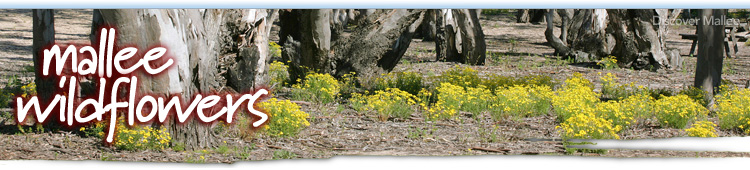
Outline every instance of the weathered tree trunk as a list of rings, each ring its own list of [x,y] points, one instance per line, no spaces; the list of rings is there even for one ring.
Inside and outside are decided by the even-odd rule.
[[[426,10],[425,13],[424,19],[420,27],[419,35],[421,36],[423,42],[424,41],[433,41],[435,40],[436,32],[436,23],[437,11],[435,10]]]
[[[325,9],[297,10],[285,11],[280,14],[281,25],[280,41],[283,45],[282,58],[291,62],[289,71],[292,79],[300,78],[308,71],[314,71],[328,73],[338,76],[352,72],[357,72],[360,76],[389,71],[394,67],[403,55],[409,45],[413,35],[423,18],[423,10],[408,10],[404,9],[386,10],[375,10],[359,19],[356,29],[349,34],[345,35],[338,29],[331,28],[329,16],[333,10]],[[332,38],[331,34],[342,35]]]
[[[333,72],[335,64],[331,52],[331,30],[330,19],[331,9],[311,9],[307,10],[300,10],[282,11],[280,15],[281,29],[279,34],[280,42],[284,47],[282,51],[282,58],[286,61],[290,61],[289,73],[292,80],[302,77],[307,71],[316,71],[329,73]]]
[[[160,44],[168,49],[168,55],[175,59],[174,67],[163,74],[154,77],[139,75],[138,93],[163,94],[161,95],[180,94],[185,102],[192,98],[193,94],[215,91],[221,87],[218,68],[219,58],[224,52],[239,51],[239,58],[243,57],[243,50],[257,50],[244,58],[236,60],[243,61],[255,55],[256,68],[262,67],[267,54],[267,39],[265,46],[261,45],[265,38],[257,38],[255,34],[264,34],[266,28],[257,26],[259,19],[265,17],[261,11],[251,10],[221,10],[211,9],[207,10],[189,9],[132,9],[112,10],[99,10],[104,22],[110,25],[116,26],[118,32],[117,43],[134,45],[140,49],[146,49],[151,46]],[[172,138],[172,143],[183,143],[187,149],[194,149],[212,147],[217,143],[215,135],[210,127],[202,125],[196,120],[191,120],[182,125],[175,120],[168,124]],[[236,36],[240,32],[258,28],[251,32],[255,35]],[[239,79],[248,84],[254,84],[253,79]],[[252,64],[242,69],[254,69]],[[227,30],[233,24],[238,28]],[[243,72],[247,76],[254,76],[255,74]],[[230,44],[235,42],[240,45]]]
[[[665,36],[669,27],[663,24],[672,17],[667,9],[658,9],[654,10],[646,9],[580,9],[573,12],[565,10],[558,10],[563,22],[563,34],[560,39],[552,34],[555,25],[548,23],[545,33],[546,39],[555,50],[557,55],[572,57],[578,62],[592,62],[611,55],[616,57],[621,67],[631,67],[637,69],[653,69],[664,68],[673,69],[679,67],[681,60],[678,49],[671,49],[666,47]],[[553,20],[553,13],[547,13],[547,20]],[[657,19],[657,23],[652,23]]]
[[[440,61],[455,61],[467,64],[476,65],[483,65],[486,55],[486,44],[481,26],[479,20],[479,15],[477,10],[463,9],[451,9],[449,10],[441,10],[441,14],[437,19],[441,20],[438,26],[438,38],[435,40],[440,42],[436,42],[437,59]]]
[[[240,9],[236,10],[228,10],[224,11],[224,26],[222,34],[230,34],[223,36],[223,40],[221,44],[225,44],[226,50],[221,50],[225,53],[236,53],[233,64],[229,66],[227,77],[227,85],[240,92],[245,92],[267,84],[269,80],[267,72],[268,67],[267,64],[270,59],[269,40],[271,30],[273,22],[278,15],[278,10],[253,9]]]
[[[54,10],[50,9],[32,9],[33,27],[33,40],[32,49],[34,66],[37,70],[35,72],[35,81],[37,93],[40,100],[43,103],[49,102],[52,98],[53,94],[57,88],[57,79],[54,74],[44,77],[41,72],[42,62],[43,62],[41,54],[44,47],[48,45],[52,45],[55,41],[54,16]]]
[[[698,43],[697,60],[694,86],[704,90],[706,93],[706,99],[710,109],[713,104],[713,95],[716,88],[720,86],[724,51],[724,40],[725,36],[724,25],[716,23],[709,20],[707,24],[704,19],[721,18],[727,14],[726,9],[703,9],[701,12],[701,20],[697,27]]]

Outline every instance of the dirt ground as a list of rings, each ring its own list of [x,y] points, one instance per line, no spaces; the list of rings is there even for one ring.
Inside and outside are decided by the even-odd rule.
[[[297,154],[296,158],[328,158],[338,155],[411,155],[434,156],[499,154],[518,155],[566,155],[556,128],[555,117],[551,114],[535,117],[494,122],[485,113],[477,120],[464,113],[458,121],[426,121],[414,114],[411,119],[381,122],[374,117],[353,110],[344,104],[302,104],[303,111],[309,113],[311,125],[303,130],[296,138],[273,138],[261,135],[246,139],[223,137],[229,152],[213,150],[199,151],[175,151],[171,149],[160,151],[123,151],[101,145],[100,139],[86,137],[67,131],[58,131],[38,133],[19,133],[8,116],[0,117],[0,160],[18,159],[67,160],[105,160],[130,161],[227,163],[246,160],[272,160],[274,151],[285,150]],[[492,54],[485,66],[470,66],[484,75],[491,74],[520,76],[535,74],[548,75],[558,80],[563,80],[578,71],[598,85],[599,72],[611,72],[617,75],[621,82],[632,82],[652,88],[668,88],[677,89],[692,85],[696,58],[687,56],[691,41],[680,39],[678,33],[694,33],[694,28],[690,26],[676,26],[671,29],[667,37],[668,46],[680,49],[685,61],[683,68],[672,70],[661,70],[656,72],[625,69],[604,70],[591,68],[589,64],[571,64],[551,55],[554,50],[547,45],[543,33],[546,25],[523,23],[515,23],[515,19],[509,13],[482,17],[482,26],[487,37],[488,49]],[[14,10],[2,9],[0,13],[0,77],[18,76],[27,81],[32,81],[33,73],[28,71],[32,66],[31,55],[32,35],[31,10]],[[434,62],[434,43],[415,39],[396,71],[415,71],[427,76],[440,74],[457,64],[445,62]],[[90,29],[91,10],[56,10],[55,26],[57,42],[87,42]],[[605,153],[578,153],[574,155],[613,157],[749,157],[750,153],[641,150],[610,149]],[[741,46],[736,59],[725,60],[727,69],[723,78],[743,87],[750,78],[750,53],[746,46]],[[681,129],[654,128],[645,124],[627,129],[621,139],[665,138],[685,136]],[[741,136],[735,132],[719,131],[718,136]],[[1,78],[0,87],[4,87],[9,78]]]

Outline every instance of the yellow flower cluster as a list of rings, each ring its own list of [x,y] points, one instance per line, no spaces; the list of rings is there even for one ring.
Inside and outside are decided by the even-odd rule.
[[[695,123],[694,123],[691,128],[685,129],[685,130],[690,137],[704,137],[702,138],[711,137],[717,137],[717,135],[715,131],[715,124],[709,121],[699,121]]]
[[[21,87],[21,91],[22,91],[21,97],[25,98],[36,95],[37,94],[36,89],[36,85],[33,81]]]
[[[463,87],[451,84],[452,83],[441,83],[437,90],[437,101],[434,106],[427,108],[427,114],[426,116],[428,120],[440,120],[444,119],[453,118],[457,114],[460,109],[462,104],[464,103],[463,99],[466,92]]]
[[[289,79],[288,66],[283,63],[278,61],[273,61],[269,66],[269,70],[268,74],[270,78],[270,80],[269,85],[274,86],[280,85],[283,86],[287,83]]]
[[[118,123],[120,124],[116,131],[116,139],[114,145],[118,148],[128,150],[139,150],[146,149],[161,150],[169,147],[171,137],[169,133],[165,127],[159,129],[153,128],[149,126],[136,126],[129,128],[124,125],[123,119],[119,119]]]
[[[100,137],[104,136],[104,129],[107,128],[105,123],[103,122],[97,122],[92,125],[88,126],[88,128],[84,127],[79,128],[79,132],[80,131],[84,133],[84,135],[89,136]]]
[[[479,76],[477,71],[469,67],[461,67],[457,65],[453,68],[447,71],[440,76],[439,77],[440,83],[448,83],[462,87],[466,88],[467,87],[476,87],[482,83],[482,79]]]
[[[293,136],[297,134],[301,129],[310,125],[310,124],[307,120],[309,114],[302,111],[300,106],[288,100],[279,100],[275,98],[272,98],[264,102],[259,103],[259,107],[267,113],[270,117],[267,125],[265,125],[264,129],[269,135],[274,136]]]
[[[746,133],[750,134],[750,90],[746,89],[740,89],[736,87],[731,88],[723,84],[720,88],[722,89],[723,93],[716,96],[717,102],[717,116],[719,119],[719,126],[723,129],[730,129],[737,128],[741,129]]]
[[[368,110],[373,110],[377,112],[380,120],[385,121],[391,117],[395,117],[404,119],[409,117],[413,112],[412,108],[419,100],[416,96],[396,88],[388,88],[384,91],[380,90],[374,92],[376,93],[372,95],[362,96],[361,94],[355,93],[350,100],[354,105],[361,106],[360,108],[354,107],[359,111]]]
[[[652,108],[657,120],[663,125],[667,127],[678,128],[682,128],[686,127],[688,122],[695,119],[699,116],[707,116],[708,111],[705,107],[698,103],[693,100],[686,95],[679,95],[675,96],[664,97],[660,99],[655,101]]]
[[[278,44],[272,41],[269,41],[269,50],[272,58],[273,57],[281,57],[281,46]]]
[[[552,104],[560,122],[565,120],[577,113],[581,113],[585,112],[589,109],[593,110],[595,105],[599,100],[599,94],[593,91],[593,84],[588,80],[582,77],[581,73],[574,73],[573,77],[566,80],[561,89],[557,90],[557,95],[552,96]]]
[[[595,114],[595,112],[591,112],[591,110],[586,110],[589,112],[578,113],[573,115],[555,128],[562,129],[563,133],[562,136],[565,140],[570,139],[619,139],[617,132],[621,131],[621,126],[613,126],[611,120],[608,120]]]
[[[608,57],[601,59],[598,63],[597,61],[597,65],[604,69],[613,69],[618,67],[617,60],[615,56],[608,56]]]
[[[341,88],[339,82],[335,78],[328,74],[324,74],[316,73],[310,72],[312,73],[307,74],[303,83],[297,84],[293,86],[292,95],[296,98],[303,100],[312,100],[317,102],[326,103],[330,103],[334,101],[339,94]],[[300,80],[296,80],[299,82]]]
[[[496,96],[494,96],[494,101],[490,104],[489,108],[492,112],[492,117],[497,120],[499,120],[505,116],[503,115],[516,115],[524,117],[545,114],[549,111],[553,92],[549,86],[535,86],[537,85],[525,86],[518,85],[496,91]]]
[[[562,129],[564,139],[619,139],[618,133],[623,129],[635,123],[638,115],[645,114],[646,109],[651,100],[647,93],[638,93],[627,98],[619,102],[613,101],[601,102],[599,98],[599,94],[593,91],[593,86],[590,81],[584,78],[579,73],[575,73],[572,77],[566,80],[562,88],[557,91],[557,95],[552,96],[552,103],[561,125],[556,128]],[[611,81],[614,77],[610,75],[605,77],[605,81]]]
[[[645,90],[645,88],[641,86],[636,88],[635,81],[624,85],[617,83],[616,79],[618,79],[616,75],[611,73],[607,73],[606,75],[600,77],[602,84],[602,88],[601,92],[603,96],[612,99],[617,100],[621,100],[631,95],[637,94],[641,91]]]

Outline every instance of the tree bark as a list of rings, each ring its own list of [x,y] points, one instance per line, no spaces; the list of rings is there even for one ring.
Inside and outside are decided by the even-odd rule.
[[[426,11],[425,12],[425,16],[420,28],[419,36],[420,34],[422,41],[434,41],[436,37],[436,16],[437,14],[435,10],[428,10]]]
[[[704,21],[706,19],[717,18],[721,18],[726,15],[726,9],[701,9],[701,20],[697,27],[698,43],[697,60],[694,86],[706,91],[706,99],[710,109],[713,104],[713,95],[716,88],[720,86],[724,51],[724,40],[725,36],[724,25],[720,24],[716,24],[709,20],[707,25]]]
[[[438,19],[442,21],[438,26],[438,38],[435,40],[440,42],[436,42],[437,60],[442,61],[457,61],[465,64],[478,65],[483,65],[486,55],[486,44],[481,26],[479,20],[479,15],[477,10],[463,9],[443,9]]]
[[[154,76],[139,75],[138,94],[146,93],[163,95],[180,94],[185,102],[190,100],[196,93],[207,93],[220,89],[221,85],[219,73],[219,57],[236,49],[241,52],[245,47],[255,51],[257,67],[264,67],[267,51],[267,39],[262,46],[264,39],[255,36],[262,36],[267,28],[261,26],[266,23],[258,23],[258,18],[263,18],[262,11],[252,10],[225,10],[211,9],[207,10],[191,9],[105,9],[99,10],[104,22],[118,28],[117,43],[122,44],[134,45],[140,49],[147,49],[155,44],[168,48],[167,55],[176,60],[173,68],[160,75]],[[174,120],[168,124],[173,144],[180,143],[185,145],[186,149],[194,149],[214,147],[217,142],[215,135],[209,126],[203,125],[196,120],[190,120],[182,124]],[[251,35],[238,35],[237,31],[244,31],[248,29],[258,29]],[[224,26],[233,24],[238,28],[227,30]],[[243,79],[246,84],[254,84],[254,80]],[[256,74],[248,73],[250,77]]]
[[[46,103],[50,101],[56,89],[58,89],[57,83],[58,79],[56,75],[52,74],[46,77],[42,75],[41,70],[43,59],[41,54],[43,53],[42,49],[46,46],[54,44],[55,40],[54,17],[54,10],[50,9],[32,9],[33,27],[33,40],[32,49],[34,66],[37,70],[35,72],[35,81],[37,93],[41,103]]]
[[[222,36],[224,40],[222,42],[227,50],[223,50],[223,53],[236,53],[233,64],[229,66],[227,77],[227,85],[240,92],[246,92],[267,84],[269,80],[267,73],[268,66],[267,65],[270,60],[269,39],[273,22],[278,15],[278,10],[252,9],[239,9],[235,10],[228,10],[224,11],[224,27],[222,32],[230,36]],[[235,37],[240,40],[231,39]]]
[[[545,19],[550,20],[545,17],[546,13],[546,10],[542,9],[518,9],[516,16],[517,18],[517,23],[530,23],[528,22],[534,23],[538,23],[545,22]]]
[[[333,72],[335,64],[331,52],[331,30],[330,19],[331,9],[307,9],[303,10],[298,10],[284,11],[280,14],[281,26],[281,30],[279,34],[280,42],[284,47],[282,51],[282,58],[286,61],[290,61],[289,68],[290,78],[293,80],[303,77],[309,71],[313,71],[329,73]]]

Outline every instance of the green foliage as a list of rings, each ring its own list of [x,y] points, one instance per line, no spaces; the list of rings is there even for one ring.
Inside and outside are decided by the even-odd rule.
[[[554,87],[556,84],[552,78],[548,76],[542,75],[529,75],[521,77],[514,77],[504,76],[492,74],[482,81],[482,85],[486,86],[493,94],[498,89],[506,88],[514,86],[546,86],[550,88]]]
[[[267,125],[263,126],[266,133],[272,136],[281,137],[287,137],[294,136],[299,133],[299,131],[305,127],[309,126],[311,124],[306,120],[310,115],[300,110],[300,106],[288,100],[279,100],[275,98],[272,98],[264,102],[259,103],[259,107],[267,113],[270,118]]]
[[[469,67],[463,67],[457,66],[445,72],[437,78],[440,80],[436,84],[448,83],[465,88],[472,87],[476,87],[482,83],[482,79],[479,76],[477,71]]]
[[[323,103],[329,103],[333,102],[338,96],[341,88],[339,82],[329,74],[324,74],[316,73],[310,72],[312,73],[307,74],[304,82],[299,83],[292,86],[292,98],[299,100],[305,100],[318,102]],[[301,80],[297,80],[298,82]]]
[[[288,72],[288,66],[283,63],[278,61],[275,61],[270,64],[269,69],[268,76],[269,74],[270,80],[269,85],[273,87],[278,86],[285,86],[289,80],[290,76]]]
[[[18,95],[22,97],[27,98],[33,96],[37,94],[36,89],[36,84],[32,81],[28,83],[24,83],[21,79],[15,76],[8,77],[8,84],[4,88],[0,88],[0,108],[7,108],[12,106],[7,105]]]
[[[275,42],[271,41],[269,41],[269,49],[271,56],[271,58],[281,58],[281,46]]]
[[[676,95],[675,94],[672,90],[668,89],[648,89],[648,92],[650,96],[656,100],[660,99],[664,97],[668,97]]]
[[[611,69],[615,69],[619,67],[617,63],[617,60],[615,56],[609,56],[604,58],[603,58],[596,64],[599,66],[603,69],[607,69],[607,70]]]
[[[181,152],[185,150],[185,144],[183,143],[175,143],[172,147],[173,150],[179,152]]]
[[[98,122],[86,127],[82,127],[78,130],[84,134],[84,136],[92,137],[96,137],[100,138],[103,137],[104,133],[104,129],[106,128],[106,124],[105,124],[102,122]]]
[[[375,83],[375,90],[384,90],[390,88],[396,88],[409,93],[413,95],[417,95],[419,91],[422,87],[422,76],[417,73],[411,72],[398,72],[394,73],[383,74],[381,77],[376,78]]]
[[[274,160],[285,159],[294,159],[298,157],[298,155],[292,152],[286,150],[280,149],[273,151],[273,155],[272,159]]]
[[[626,98],[629,96],[637,94],[648,90],[644,87],[635,85],[635,81],[624,85],[618,83],[617,80],[618,79],[616,75],[611,73],[607,73],[606,75],[599,77],[602,82],[602,96],[610,99],[617,100],[621,100]]]
[[[682,90],[677,93],[679,95],[685,95],[692,99],[693,101],[697,102],[703,106],[707,106],[707,103],[705,98],[706,92],[701,89],[696,87],[691,86]]]

